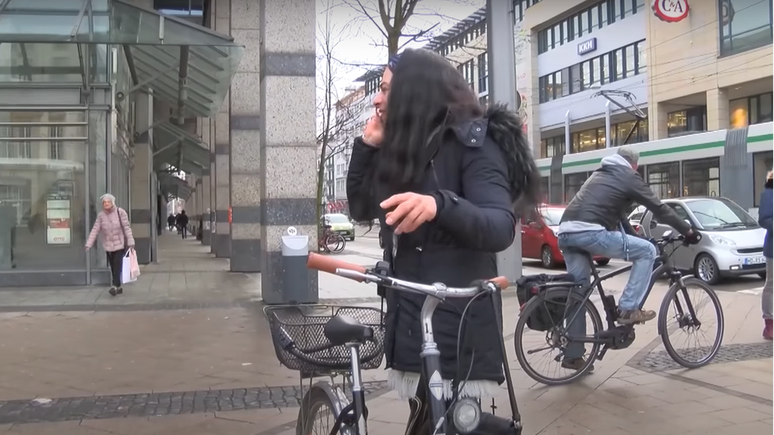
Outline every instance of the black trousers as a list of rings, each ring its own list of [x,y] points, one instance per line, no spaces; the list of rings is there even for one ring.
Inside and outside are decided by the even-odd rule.
[[[111,252],[106,252],[107,258],[108,263],[111,270],[111,277],[112,275],[111,285],[117,287],[121,287],[121,279],[123,262],[123,258],[125,254],[126,248]]]
[[[181,231],[183,240],[184,239],[186,239],[187,235],[187,226],[183,225],[185,226],[181,226]]]

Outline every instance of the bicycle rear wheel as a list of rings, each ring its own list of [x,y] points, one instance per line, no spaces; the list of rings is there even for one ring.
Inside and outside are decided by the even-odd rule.
[[[678,283],[671,286],[663,300],[659,311],[658,328],[666,351],[674,361],[686,368],[698,368],[709,364],[715,357],[720,349],[724,332],[724,317],[722,307],[718,297],[714,290],[705,282],[694,277],[688,277],[683,280],[685,289]],[[696,348],[686,349],[675,342],[669,335],[674,332],[683,332],[697,335],[701,334],[705,336],[704,340],[698,338]],[[705,313],[704,308],[711,304],[709,311]],[[697,290],[696,292],[689,292],[689,288]],[[709,337],[701,333],[710,332]],[[702,296],[706,296],[706,300],[702,301]],[[673,323],[668,324],[671,319]]]
[[[584,375],[589,369],[595,360],[601,346],[599,343],[587,344],[583,347],[591,345],[591,350],[584,355],[585,363],[581,369],[577,370],[566,369],[561,366],[567,344],[566,334],[567,322],[573,316],[583,299],[580,295],[566,288],[557,288],[548,290],[538,296],[532,298],[525,306],[518,319],[514,336],[514,342],[517,359],[525,373],[536,381],[546,385],[560,385],[570,383]],[[585,332],[585,336],[595,337],[604,329],[599,312],[590,299],[583,304],[585,311],[588,315],[586,328],[592,327],[592,332]],[[556,319],[550,316],[552,326],[546,331],[533,331],[526,324],[533,314],[539,316],[545,310],[560,313]],[[540,361],[556,364],[552,375],[542,375],[535,366]],[[545,354],[534,364],[528,361],[529,357],[539,352]],[[570,300],[569,309],[566,309],[569,294]],[[554,351],[555,355],[547,355],[543,352],[550,353]]]
[[[339,253],[345,250],[346,244],[346,239],[342,235],[338,234],[333,234],[329,240],[328,239],[330,249],[334,253]]]
[[[336,420],[346,404],[337,398],[330,392],[317,386],[313,386],[305,395],[302,401],[297,420],[296,429],[296,435],[331,435],[331,433],[337,433],[343,435],[354,435],[354,432],[348,427],[341,427],[338,431],[333,432]]]

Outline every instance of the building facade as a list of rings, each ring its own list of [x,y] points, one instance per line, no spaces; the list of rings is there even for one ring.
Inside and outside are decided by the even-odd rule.
[[[312,0],[265,2],[241,0],[0,0],[0,287],[97,284],[109,282],[106,258],[98,244],[88,252],[83,247],[101,206],[99,197],[109,191],[129,214],[140,263],[156,262],[158,229],[166,219],[166,199],[181,198],[192,223],[205,227],[202,243],[210,244],[214,255],[229,258],[232,272],[262,272],[263,299],[269,303],[282,300],[281,237],[290,224],[311,237],[316,246],[315,35],[316,7]],[[317,273],[309,273],[309,288],[317,288]]]

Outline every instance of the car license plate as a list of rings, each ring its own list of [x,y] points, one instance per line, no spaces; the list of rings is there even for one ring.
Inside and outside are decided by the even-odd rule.
[[[766,261],[765,257],[761,256],[757,257],[749,257],[744,260],[744,264],[749,265],[753,265],[764,264]]]

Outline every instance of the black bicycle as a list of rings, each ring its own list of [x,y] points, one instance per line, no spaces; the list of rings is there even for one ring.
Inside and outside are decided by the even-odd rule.
[[[323,340],[298,330],[294,333],[289,322],[272,322],[272,335],[275,348],[281,361],[290,357],[301,364],[290,368],[306,367],[313,371],[329,371],[348,374],[351,401],[345,391],[326,382],[318,382],[303,396],[298,416],[296,433],[300,435],[321,434],[367,435],[368,412],[360,369],[378,367],[384,350],[378,346],[384,337],[381,326],[363,322],[341,310],[323,322],[314,323],[322,329]],[[467,380],[452,383],[453,398],[444,397],[444,384],[440,374],[440,353],[434,340],[432,319],[436,307],[447,298],[476,298],[488,296],[492,299],[498,331],[502,331],[502,319],[499,305],[500,291],[510,283],[503,277],[480,281],[467,288],[450,288],[440,283],[426,285],[388,277],[389,265],[382,261],[371,269],[316,254],[310,253],[307,267],[349,278],[361,282],[374,283],[397,290],[427,295],[421,311],[423,329],[422,360],[424,397],[427,402],[420,405],[429,411],[427,416],[432,434],[467,434],[520,435],[522,426],[507,358],[504,358],[504,373],[509,393],[511,418],[498,417],[482,411],[479,401],[468,397],[459,398],[458,391],[462,390]],[[414,434],[424,421],[409,423],[409,432]],[[505,343],[501,338],[501,351],[506,355]]]
[[[601,276],[595,267],[591,255],[584,251],[574,250],[587,256],[592,272],[591,284],[584,287],[575,282],[570,274],[528,276],[521,278],[517,284],[517,293],[522,304],[520,316],[515,329],[515,347],[517,358],[523,369],[532,379],[547,385],[559,385],[569,383],[579,378],[592,369],[595,360],[602,360],[608,350],[618,350],[628,348],[635,339],[634,325],[617,325],[618,311],[614,296],[605,294],[601,282],[631,270],[632,266],[628,265]],[[709,364],[719,351],[724,333],[724,318],[721,304],[714,290],[702,281],[692,276],[683,276],[679,270],[668,264],[669,257],[685,242],[684,236],[674,236],[668,230],[661,240],[654,241],[659,253],[655,268],[650,278],[649,286],[640,308],[648,297],[657,279],[664,275],[668,277],[670,285],[658,312],[658,332],[669,355],[674,361],[686,368],[698,368]],[[581,368],[566,368],[569,373],[550,376],[539,374],[534,365],[528,361],[528,357],[541,352],[556,352],[555,356],[543,357],[550,363],[559,363],[560,369],[568,347],[573,345],[585,348],[588,343],[592,347]],[[670,337],[670,333],[678,331],[700,334],[712,329],[711,322],[698,314],[707,304],[699,301],[701,295],[707,295],[717,322],[714,333],[709,333],[713,341],[708,340],[684,354],[679,353],[680,348]],[[590,316],[592,331],[584,336],[570,336],[569,327],[586,313]],[[601,317],[591,297],[596,287],[607,317],[607,329],[603,329]],[[689,296],[689,287],[698,289],[698,293]]]

